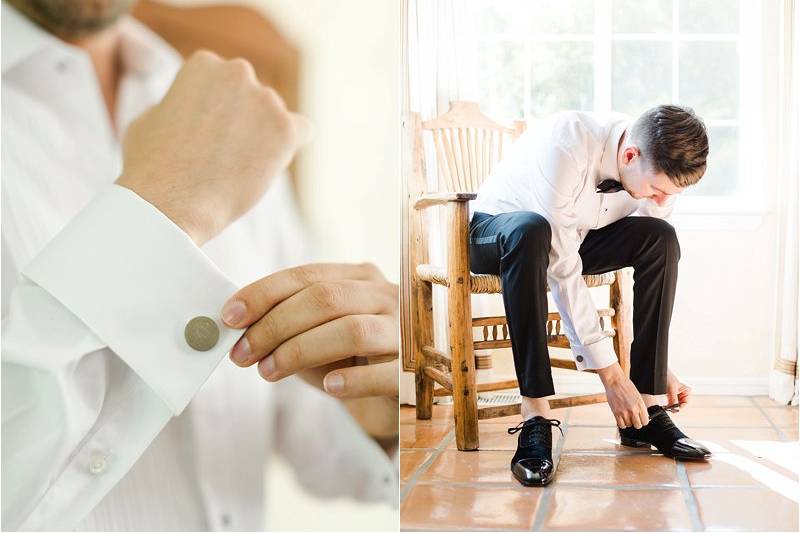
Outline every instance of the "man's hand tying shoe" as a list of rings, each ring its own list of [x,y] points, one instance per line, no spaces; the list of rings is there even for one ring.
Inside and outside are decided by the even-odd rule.
[[[681,430],[676,427],[667,413],[660,405],[654,405],[647,408],[650,419],[649,423],[640,429],[630,427],[619,429],[621,444],[625,446],[638,447],[648,447],[652,444],[665,456],[683,459],[703,459],[710,456],[711,452],[701,444],[686,436]]]

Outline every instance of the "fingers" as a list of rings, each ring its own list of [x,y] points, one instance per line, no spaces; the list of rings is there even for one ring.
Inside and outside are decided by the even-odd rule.
[[[646,426],[649,422],[649,414],[646,405],[640,396],[638,407],[638,414],[641,424],[640,428]]]
[[[294,337],[279,346],[269,355],[259,362],[258,367],[259,374],[268,381],[275,381],[293,374],[298,371],[336,361],[351,356],[367,356],[384,354],[397,351],[397,331],[395,318],[387,315],[350,315],[326,323]]]
[[[374,396],[398,396],[398,383],[397,360],[376,364],[356,366],[339,369],[326,375],[323,383],[326,392],[340,398],[356,398]]]
[[[678,393],[678,398],[677,400],[680,404],[681,408],[688,403],[691,397],[692,392],[691,387],[684,385],[685,388],[681,389]]]
[[[316,283],[348,279],[353,280],[384,280],[383,276],[375,266],[369,263],[359,264],[330,264],[321,263],[295,267],[280,271],[248,285],[236,292],[223,306],[222,319],[230,327],[241,328],[249,326],[262,317],[280,302]]]
[[[280,345],[293,337],[325,323],[350,315],[387,315],[391,313],[396,304],[396,300],[389,291],[382,290],[374,282],[350,280],[316,282],[279,303],[246,331],[243,338],[232,350],[231,357],[238,366],[249,366],[271,353]]]

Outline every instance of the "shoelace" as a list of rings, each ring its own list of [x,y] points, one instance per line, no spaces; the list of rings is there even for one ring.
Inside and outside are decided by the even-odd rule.
[[[666,411],[673,412],[679,412],[681,403],[674,403],[676,404],[665,405],[667,406],[662,406],[662,408]]]
[[[553,426],[557,427],[563,436],[563,432],[560,421],[556,419],[543,419],[539,420],[533,421],[528,420],[521,422],[516,426],[507,430],[508,434],[514,435],[525,427],[531,427],[531,431],[528,435],[527,441],[523,446],[532,446],[541,443],[543,439],[550,437],[550,427]]]

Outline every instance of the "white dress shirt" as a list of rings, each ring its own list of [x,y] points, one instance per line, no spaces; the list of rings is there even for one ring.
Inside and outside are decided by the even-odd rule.
[[[121,21],[123,74],[114,123],[110,122],[90,59],[86,52],[57,40],[2,3],[2,526],[3,530],[254,530],[263,528],[264,471],[273,449],[285,455],[306,487],[315,494],[397,502],[396,467],[376,443],[365,434],[340,403],[294,377],[273,385],[261,379],[254,368],[238,369],[225,356],[242,331],[224,327],[218,318],[223,303],[237,288],[274,271],[308,261],[306,241],[286,176],[282,176],[254,209],[201,248],[155,208],[130,191],[112,184],[122,170],[119,136],[132,119],[163,96],[180,65],[180,57],[161,39],[130,17]],[[201,314],[218,320],[221,340],[208,352],[191,350],[182,336],[186,322]]]
[[[620,180],[617,164],[617,149],[620,138],[631,123],[631,118],[620,114],[601,115],[587,112],[565,111],[534,122],[513,145],[510,154],[502,160],[478,190],[478,197],[470,206],[471,213],[481,212],[493,215],[517,211],[533,211],[543,216],[550,224],[552,235],[547,277],[552,296],[560,314],[579,370],[603,368],[617,361],[612,339],[604,334],[599,324],[596,308],[582,276],[582,262],[578,250],[589,230],[601,228],[632,214],[668,218],[672,211],[675,195],[660,207],[651,200],[636,200],[625,192],[603,194],[596,192],[596,185],[606,179]]]

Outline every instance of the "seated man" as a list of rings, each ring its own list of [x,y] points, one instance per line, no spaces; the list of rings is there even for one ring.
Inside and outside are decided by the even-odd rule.
[[[668,335],[674,298],[680,249],[674,229],[667,221],[678,194],[701,179],[707,166],[708,140],[705,125],[690,109],[665,104],[646,111],[635,122],[622,115],[603,116],[581,112],[561,112],[542,121],[519,138],[510,154],[485,181],[471,207],[470,256],[472,272],[500,275],[516,371],[522,397],[522,423],[508,433],[520,432],[517,451],[510,464],[514,476],[524,485],[545,485],[553,479],[551,427],[561,422],[552,418],[547,397],[554,394],[545,329],[547,317],[546,282],[559,311],[579,370],[597,369],[624,446],[656,446],[663,454],[678,458],[704,458],[711,452],[676,428],[657,398],[666,393],[668,402],[687,403],[690,390],[667,369]],[[630,379],[624,375],[614,351],[612,340],[602,332],[594,303],[581,275],[602,273],[630,266],[634,267],[634,339],[632,344]]]

